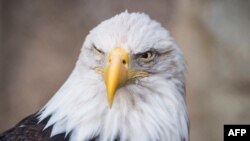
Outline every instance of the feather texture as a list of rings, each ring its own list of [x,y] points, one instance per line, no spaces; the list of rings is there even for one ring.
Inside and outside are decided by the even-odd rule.
[[[12,128],[1,134],[0,135],[0,140],[3,141],[67,141],[69,140],[69,136],[65,136],[65,134],[58,134],[52,137],[50,137],[52,127],[48,128],[45,131],[44,128],[45,126],[49,118],[49,117],[38,123],[38,119],[36,115],[34,114],[27,117],[21,121],[15,126]]]

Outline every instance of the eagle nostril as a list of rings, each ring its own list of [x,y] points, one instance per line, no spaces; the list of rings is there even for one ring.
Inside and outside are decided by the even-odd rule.
[[[126,61],[124,60],[121,61],[123,62],[121,63],[126,64]]]

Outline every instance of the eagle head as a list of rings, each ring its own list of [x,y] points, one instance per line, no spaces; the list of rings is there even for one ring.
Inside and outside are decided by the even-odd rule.
[[[185,92],[184,73],[185,67],[182,52],[168,32],[165,28],[145,14],[124,12],[101,23],[89,32],[83,44],[79,58],[72,73],[66,82],[40,112],[40,120],[50,117],[46,127],[53,126],[51,136],[62,133],[70,134],[70,140],[90,140],[95,138],[101,141],[111,141],[117,139],[127,141],[139,141],[179,141],[188,140],[188,119],[185,100]]]

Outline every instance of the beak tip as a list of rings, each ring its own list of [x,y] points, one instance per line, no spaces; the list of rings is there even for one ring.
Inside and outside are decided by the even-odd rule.
[[[113,98],[114,97],[109,97],[108,99],[108,103],[110,110],[112,108]]]

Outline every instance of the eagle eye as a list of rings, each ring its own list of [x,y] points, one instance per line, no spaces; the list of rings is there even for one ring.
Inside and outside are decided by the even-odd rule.
[[[93,46],[94,51],[100,55],[103,55],[105,53],[99,49],[94,45],[96,44],[91,45]]]
[[[146,52],[139,54],[139,61],[144,62],[149,62],[153,60],[155,58],[156,54],[154,51],[146,51]]]

